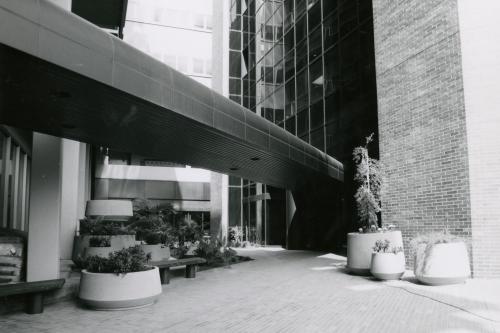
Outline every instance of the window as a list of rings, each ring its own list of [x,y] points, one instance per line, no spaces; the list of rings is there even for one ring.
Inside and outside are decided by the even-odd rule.
[[[195,58],[193,60],[193,73],[198,74],[204,74],[204,63],[203,59]]]
[[[322,70],[322,63],[320,59],[310,66],[310,79],[309,83],[310,95],[310,100],[311,104],[317,101],[322,99],[323,95],[323,90],[324,80]]]

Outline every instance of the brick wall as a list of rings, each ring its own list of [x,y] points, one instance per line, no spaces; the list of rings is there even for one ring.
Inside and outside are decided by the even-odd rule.
[[[465,111],[462,78],[460,41],[457,6],[455,1],[423,0],[389,1],[373,0],[378,106],[380,158],[387,171],[387,180],[383,205],[383,222],[397,225],[402,231],[406,248],[410,239],[419,234],[446,229],[469,240],[471,236],[471,226],[467,144]]]

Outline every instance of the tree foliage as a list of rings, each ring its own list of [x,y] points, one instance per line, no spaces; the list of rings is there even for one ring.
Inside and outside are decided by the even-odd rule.
[[[359,186],[354,196],[356,201],[359,222],[364,230],[370,230],[378,227],[378,218],[377,214],[381,211],[381,191],[383,183],[382,178],[382,169],[379,161],[370,157],[368,147],[373,140],[373,132],[370,136],[366,137],[366,141],[365,146],[356,147],[353,151],[353,159],[356,165],[356,171],[354,179],[359,185]]]

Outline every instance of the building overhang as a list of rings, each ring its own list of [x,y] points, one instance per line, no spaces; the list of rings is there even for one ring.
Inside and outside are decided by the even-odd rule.
[[[108,147],[116,150],[165,159],[242,177],[280,187],[292,189],[307,181],[308,177],[323,177],[327,180],[343,181],[343,164],[272,123],[103,31],[89,22],[46,1],[25,0],[0,3],[0,107],[0,123],[29,129],[57,136]]]

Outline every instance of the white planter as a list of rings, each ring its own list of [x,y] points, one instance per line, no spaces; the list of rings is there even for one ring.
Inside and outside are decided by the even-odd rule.
[[[85,258],[89,257],[90,256],[97,256],[105,258],[108,258],[109,253],[113,252],[113,248],[111,247],[89,247],[85,249]]]
[[[104,273],[92,273],[82,269],[79,293],[79,298],[89,307],[98,310],[121,310],[141,307],[153,304],[162,291],[158,267],[153,267],[152,269],[145,271],[122,274]]]
[[[396,254],[392,253],[372,253],[371,269],[370,270],[371,274],[376,278],[382,280],[396,280],[400,279],[403,275],[405,271],[405,257],[403,251]]]
[[[370,273],[371,261],[373,250],[372,248],[377,240],[390,240],[390,247],[402,247],[403,245],[402,236],[400,231],[385,231],[387,232],[364,233],[353,232],[348,234],[347,241],[347,268],[352,274],[365,275],[369,275]]]
[[[169,247],[161,244],[151,245],[146,244],[142,244],[140,245],[142,249],[146,254],[150,253],[151,255],[151,260],[154,261],[158,261],[171,258],[170,257],[170,251]]]
[[[466,279],[470,277],[470,266],[467,248],[466,244],[462,242],[454,242],[450,243],[443,243],[435,244],[426,250],[426,244],[422,244],[418,246],[416,256],[415,254],[414,269],[415,277],[422,283],[430,285],[439,285],[464,283]]]

